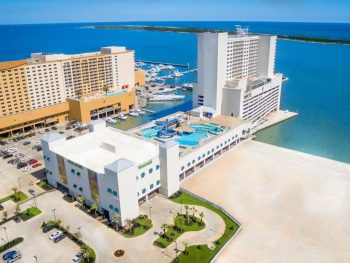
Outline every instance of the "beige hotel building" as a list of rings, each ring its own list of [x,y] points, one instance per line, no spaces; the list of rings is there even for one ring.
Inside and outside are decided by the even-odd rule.
[[[75,55],[38,53],[31,54],[31,58],[23,60],[0,62],[0,137],[7,137],[17,132],[24,132],[32,130],[36,127],[59,123],[72,119],[83,122],[90,122],[92,113],[101,112],[100,117],[104,117],[108,114],[115,114],[119,112],[127,112],[135,103],[135,94],[134,89],[135,85],[144,85],[144,74],[134,71],[134,51],[128,50],[124,47],[113,47],[103,47],[97,52],[74,54]],[[104,86],[108,86],[108,96],[103,90]]]

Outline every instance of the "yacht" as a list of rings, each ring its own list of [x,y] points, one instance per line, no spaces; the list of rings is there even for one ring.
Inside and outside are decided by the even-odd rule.
[[[139,116],[139,113],[136,111],[132,110],[128,113],[130,116],[137,117]]]
[[[128,118],[128,116],[123,113],[122,113],[118,115],[117,118],[123,120],[127,120]]]
[[[180,77],[184,75],[177,70],[175,70],[173,76],[176,77]]]
[[[185,96],[184,95],[170,94],[158,94],[160,95],[155,95],[148,97],[148,101],[151,102],[157,102],[168,101],[172,101],[181,100],[185,98]]]

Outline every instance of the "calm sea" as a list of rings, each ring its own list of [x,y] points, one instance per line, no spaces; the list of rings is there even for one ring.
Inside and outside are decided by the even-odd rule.
[[[283,109],[287,109],[300,113],[297,118],[269,128],[257,134],[257,140],[292,149],[350,163],[350,80],[350,46],[317,44],[292,41],[280,40],[277,46],[276,71],[284,73],[290,80],[284,85],[281,104]],[[0,26],[0,61],[26,58],[33,52],[66,53],[72,53],[94,51],[102,46],[113,45],[123,45],[135,50],[137,59],[190,64],[190,68],[196,66],[196,36],[191,34],[122,30],[107,30],[82,28],[91,24],[49,24],[47,25],[6,25]],[[301,36],[314,36],[338,39],[350,39],[350,24],[293,23],[251,22],[131,22],[126,24],[158,25],[200,27],[214,29],[223,29],[232,30],[236,24],[249,26],[252,32],[292,35]],[[157,112],[137,119],[132,118],[121,124],[120,128],[126,129],[140,124],[151,119],[166,115],[179,110],[187,110],[191,108],[191,95],[188,91],[186,101],[162,104],[150,104],[148,108]],[[178,81],[183,82],[195,80],[195,75],[190,75]]]

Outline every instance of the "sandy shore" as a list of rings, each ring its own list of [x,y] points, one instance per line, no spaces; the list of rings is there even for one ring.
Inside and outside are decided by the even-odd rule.
[[[223,252],[216,262],[277,262],[318,262],[350,262],[350,165],[302,153],[254,141],[249,141],[224,156],[183,183],[183,187],[222,206],[242,223],[242,230]]]

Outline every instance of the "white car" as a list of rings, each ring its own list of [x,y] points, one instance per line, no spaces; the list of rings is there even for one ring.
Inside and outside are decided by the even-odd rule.
[[[31,166],[27,166],[23,168],[22,171],[22,172],[26,172],[30,170],[31,170],[32,167]]]
[[[63,234],[62,231],[59,231],[52,233],[49,237],[50,240],[53,240],[59,236]]]
[[[81,252],[79,252],[71,259],[75,262],[78,262],[87,255],[85,253],[80,251]]]
[[[19,252],[17,252],[17,253],[13,255],[10,259],[7,260],[7,263],[12,263],[16,261],[22,257],[21,253]]]

